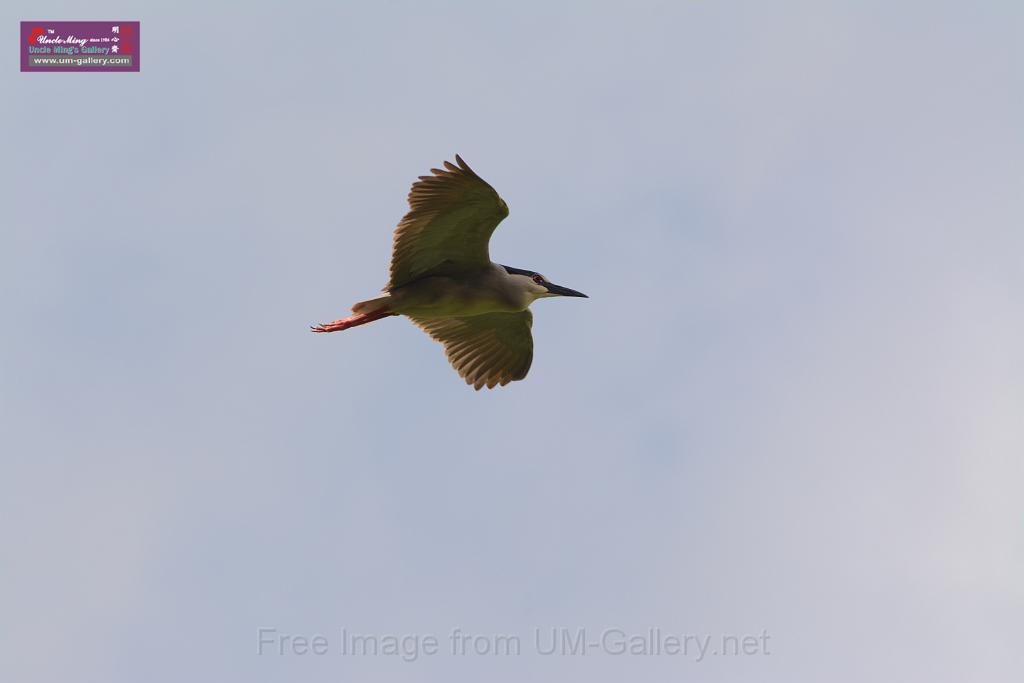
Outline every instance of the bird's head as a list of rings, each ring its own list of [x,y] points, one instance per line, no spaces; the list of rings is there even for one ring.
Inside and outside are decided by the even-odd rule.
[[[589,298],[585,294],[550,282],[542,274],[532,271],[506,266],[502,266],[506,271],[522,288],[533,300],[546,297],[565,296]]]

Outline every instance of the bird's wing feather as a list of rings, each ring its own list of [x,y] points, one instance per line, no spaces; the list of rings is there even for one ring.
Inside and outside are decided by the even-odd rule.
[[[388,291],[428,275],[453,275],[485,267],[490,263],[488,242],[497,225],[508,215],[508,207],[493,188],[476,174],[457,154],[456,164],[444,161],[445,170],[433,169],[431,176],[422,176],[412,186],[408,199],[410,209],[395,230]]]
[[[532,314],[529,310],[512,313],[495,313],[464,317],[442,318],[412,318],[413,322],[436,340],[444,345],[449,361],[464,380],[478,390],[485,385],[489,388],[525,378],[533,359]]]

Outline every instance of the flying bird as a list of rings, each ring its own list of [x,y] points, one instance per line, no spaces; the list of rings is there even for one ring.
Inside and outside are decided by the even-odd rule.
[[[449,361],[462,378],[476,389],[491,388],[525,378],[532,363],[533,351],[531,303],[540,298],[559,296],[582,297],[586,294],[552,283],[538,272],[492,263],[487,245],[494,230],[510,211],[496,191],[456,155],[456,164],[444,161],[444,169],[431,169],[432,175],[420,176],[407,196],[410,209],[395,229],[389,281],[384,296],[353,304],[351,316],[310,328],[316,333],[336,332],[394,315],[404,315],[444,346]]]

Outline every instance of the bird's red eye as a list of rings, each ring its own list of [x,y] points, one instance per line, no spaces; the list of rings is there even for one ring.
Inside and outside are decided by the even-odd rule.
[[[532,280],[536,283],[538,284],[542,284],[544,283],[544,279],[541,275],[537,274],[532,276]]]

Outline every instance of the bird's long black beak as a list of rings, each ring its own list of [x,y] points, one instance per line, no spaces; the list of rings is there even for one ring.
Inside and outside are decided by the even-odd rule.
[[[578,297],[589,298],[587,295],[575,290],[570,289],[566,287],[561,286],[550,283],[545,283],[545,286],[549,293],[556,295],[563,296]]]

